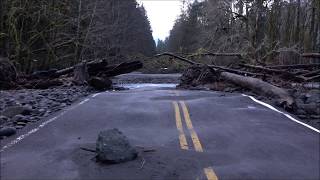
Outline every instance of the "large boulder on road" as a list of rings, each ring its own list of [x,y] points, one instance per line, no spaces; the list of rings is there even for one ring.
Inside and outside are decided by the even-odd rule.
[[[117,129],[113,129],[109,130],[105,130],[100,132],[97,139],[96,146],[97,158],[99,162],[108,163],[119,163],[128,161],[133,160],[137,157],[137,152],[130,144],[127,138]]]

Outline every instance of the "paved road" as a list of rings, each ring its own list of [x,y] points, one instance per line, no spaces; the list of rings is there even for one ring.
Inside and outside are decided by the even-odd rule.
[[[226,94],[214,92],[198,91],[181,91],[170,89],[140,89],[118,92],[108,92],[90,97],[75,105],[68,110],[25,129],[16,136],[2,142],[1,165],[1,179],[28,179],[32,180],[61,179],[164,179],[198,180],[231,179],[297,179],[301,180],[314,179],[319,179],[319,133],[292,121],[283,115],[273,111],[239,94]],[[139,159],[126,163],[115,165],[102,165],[95,162],[93,153],[81,150],[80,147],[94,148],[97,134],[101,129],[119,128],[140,151]]]

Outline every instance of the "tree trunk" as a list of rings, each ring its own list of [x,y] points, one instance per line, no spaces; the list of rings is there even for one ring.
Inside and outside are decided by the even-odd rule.
[[[81,48],[80,41],[81,31],[80,33],[81,29],[81,23],[82,7],[82,0],[79,0],[78,11],[77,23],[76,36],[75,53],[74,61],[75,63],[79,61],[80,55],[81,50],[79,49]]]
[[[296,26],[295,39],[296,43],[297,43],[301,44],[299,43],[300,41],[300,12],[301,0],[297,0],[297,13]]]
[[[277,98],[278,102],[278,104],[283,106],[286,108],[292,108],[292,107],[294,103],[294,99],[289,95],[287,91],[281,88],[275,86],[271,84],[256,78],[248,77],[226,72],[222,72],[220,77],[232,83],[251,90],[256,93],[262,95],[267,96],[265,97]]]
[[[81,63],[77,65],[74,68],[74,73],[73,82],[78,85],[82,85],[86,84],[89,77],[87,66],[87,64],[85,63]]]
[[[7,56],[6,53],[6,45],[7,41],[5,40],[6,38],[4,37],[4,33],[6,33],[6,29],[8,29],[4,27],[6,27],[6,21],[5,16],[7,12],[6,11],[6,0],[1,0],[0,3],[0,56],[6,57]]]

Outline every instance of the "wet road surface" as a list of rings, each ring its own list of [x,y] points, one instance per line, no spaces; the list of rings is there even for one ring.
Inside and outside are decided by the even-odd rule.
[[[51,117],[24,129],[15,136],[1,141],[1,179],[28,179],[32,180],[63,179],[162,179],[201,180],[232,179],[319,179],[319,133],[293,121],[281,114],[263,106],[240,94],[229,94],[217,92],[176,90],[172,88],[160,88],[154,87],[115,92],[106,92],[94,95]],[[103,165],[95,162],[94,153],[83,151],[82,147],[94,149],[98,132],[102,130],[117,128],[127,136],[133,146],[141,152],[136,160],[126,163],[114,165]]]

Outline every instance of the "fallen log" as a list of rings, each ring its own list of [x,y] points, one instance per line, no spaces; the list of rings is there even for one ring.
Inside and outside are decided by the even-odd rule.
[[[303,74],[300,76],[308,77],[320,74],[320,70],[319,69],[317,70]]]
[[[139,61],[134,61],[130,62],[125,62],[118,65],[111,66],[107,66],[107,67],[101,69],[101,71],[95,72],[90,71],[90,69],[89,68],[89,73],[90,75],[95,74],[101,74],[107,77],[112,77],[123,74],[129,73],[142,68],[143,67],[143,63]]]
[[[169,56],[173,57],[182,61],[193,65],[195,64],[199,64],[201,63],[197,63],[188,59],[185,58],[171,53],[166,52],[164,53],[158,54],[153,57],[168,56]]]
[[[312,58],[320,58],[320,53],[303,53],[301,56],[303,57]]]
[[[103,59],[104,60],[93,61],[87,62],[87,67],[89,72],[92,71],[98,71],[102,69],[103,68],[108,65],[107,61]],[[73,66],[71,67],[60,70],[59,70],[51,77],[55,77],[55,78],[60,76],[72,73],[75,67],[76,66]]]
[[[266,68],[279,69],[295,69],[310,68],[320,68],[320,63],[314,63],[310,64],[303,64],[287,65],[281,65],[269,66],[265,66]]]
[[[242,59],[243,55],[244,54],[238,53],[216,53],[208,52],[206,53],[201,53],[189,55],[188,57],[192,57],[203,56],[209,56],[224,57],[222,56],[229,57],[237,57],[241,59]]]
[[[249,89],[258,94],[266,96],[266,97],[277,98],[279,104],[277,104],[285,107],[283,108],[287,108],[291,109],[293,106],[295,101],[294,100],[289,94],[287,91],[281,88],[275,86],[271,84],[256,78],[248,77],[246,77],[231,73],[227,72],[222,72],[220,76],[223,79],[227,81],[242,87],[245,88]]]
[[[314,76],[305,78],[305,81],[308,82],[319,80],[320,80],[320,75],[318,75]]]
[[[218,69],[223,71],[227,71],[228,72],[237,74],[247,76],[251,76],[258,77],[256,76],[263,77],[269,76],[268,74],[256,73],[249,72],[245,71],[242,71],[234,69],[227,68],[219,66],[212,65],[208,65],[209,67]]]
[[[115,76],[126,73],[130,73],[131,72],[139,69],[143,67],[143,64],[139,61],[125,62],[117,65],[113,65],[107,66],[107,62],[102,60],[103,61],[96,61],[88,62],[87,64],[88,72],[90,76],[96,76],[100,74],[109,77]],[[30,79],[37,79],[41,76],[41,79],[46,79],[57,78],[63,75],[69,74],[73,73],[76,66],[71,67],[60,70],[50,71],[50,73],[46,72],[41,72],[40,76],[39,73],[35,73],[27,78]]]
[[[300,76],[296,76],[293,74],[287,71],[275,69],[272,69],[260,66],[256,66],[247,64],[240,64],[238,65],[243,67],[252,69],[260,71],[267,73],[273,74],[277,74],[281,75],[282,78],[286,80],[292,80],[300,82],[306,81],[305,80],[304,78]]]

